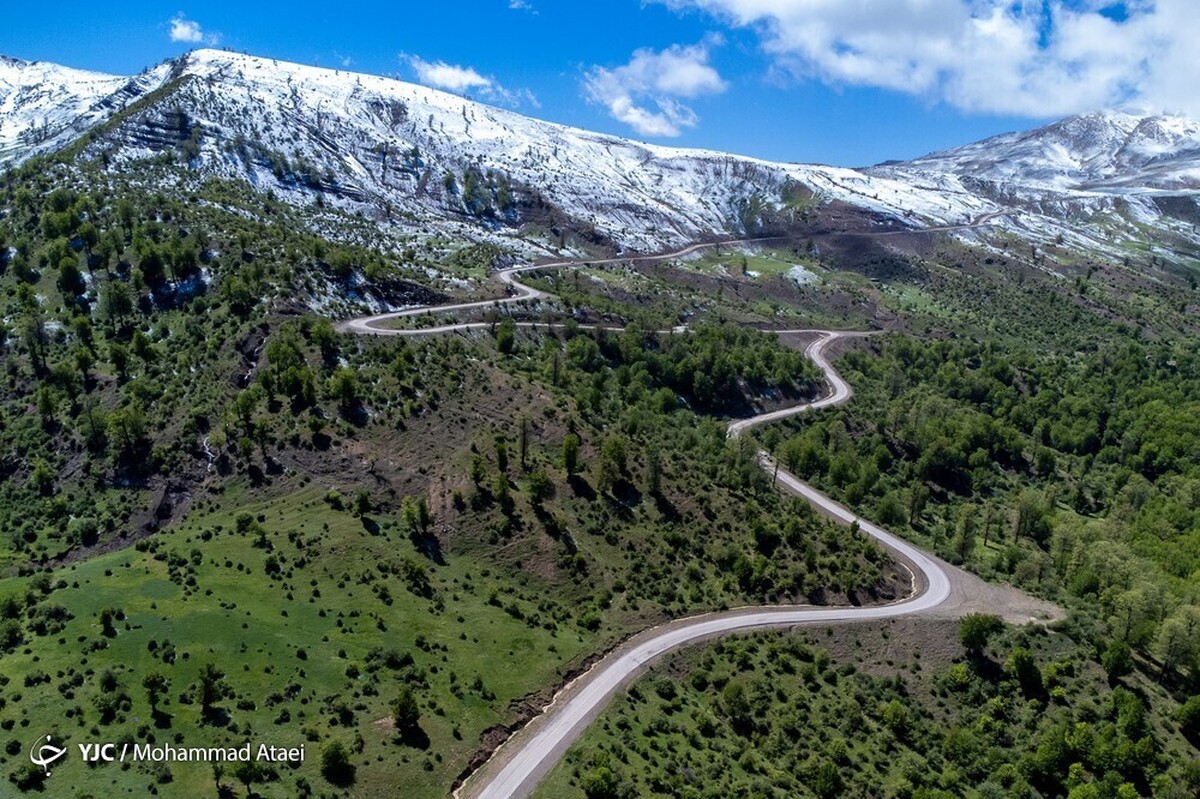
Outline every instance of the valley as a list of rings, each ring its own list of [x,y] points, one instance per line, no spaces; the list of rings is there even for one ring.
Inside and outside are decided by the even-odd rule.
[[[1200,430],[1196,126],[1182,117],[1100,112],[913,160],[854,170],[651,145],[536,120],[419,85],[204,48],[125,77],[6,58],[0,66],[0,588],[0,793],[263,796],[570,796],[1162,796],[1194,796],[1200,668]],[[38,738],[160,746],[305,748],[303,762],[86,764],[72,752],[46,776],[26,750]]]

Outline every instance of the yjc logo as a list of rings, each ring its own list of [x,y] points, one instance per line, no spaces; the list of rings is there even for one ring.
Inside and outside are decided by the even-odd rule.
[[[68,750],[53,745],[51,735],[47,734],[36,743],[30,750],[30,759],[33,764],[43,769],[46,776],[50,776],[49,765],[66,754]]]
[[[78,747],[83,760],[88,763],[107,762],[116,762],[116,744],[108,743],[102,744],[94,743],[92,744],[79,744]]]

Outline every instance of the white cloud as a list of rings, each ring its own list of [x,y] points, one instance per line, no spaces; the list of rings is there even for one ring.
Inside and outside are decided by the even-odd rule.
[[[203,34],[200,25],[192,21],[177,17],[171,21],[170,37],[172,41],[180,42],[197,43],[203,41]]]
[[[537,12],[533,5],[526,0],[509,0],[508,7],[511,10],[525,11],[536,14]]]
[[[893,0],[887,3],[843,0],[659,0],[675,9],[700,8],[737,27],[755,28],[776,65],[797,78],[889,89],[948,103],[966,111],[1053,116],[1134,102],[1149,109],[1200,112],[1200,59],[1195,57],[1194,40],[1200,29],[1200,5],[1193,0],[959,0]]]
[[[217,45],[220,40],[220,34],[216,33],[206,34],[199,23],[188,19],[181,12],[168,22],[170,26],[169,35],[171,41],[183,43]]]
[[[658,52],[650,49],[638,49],[627,64],[611,69],[595,66],[584,79],[584,87],[588,98],[606,107],[612,117],[630,126],[639,134],[651,137],[672,137],[680,135],[684,128],[696,126],[698,118],[693,110],[676,98],[690,99],[703,95],[723,92],[728,86],[714,68],[708,64],[709,46],[719,43],[719,39],[711,38],[699,44],[688,46],[675,45]]]
[[[492,76],[485,76],[472,67],[455,65],[442,61],[427,61],[415,55],[401,55],[402,60],[407,61],[416,74],[418,82],[431,87],[459,94],[474,95],[489,101],[514,107],[527,104],[537,108],[540,104],[534,94],[527,89],[509,90],[502,85]]]
[[[478,88],[489,88],[494,82],[472,68],[448,64],[443,61],[427,62],[417,56],[410,56],[409,61],[421,83],[433,87],[457,93],[462,93]]]

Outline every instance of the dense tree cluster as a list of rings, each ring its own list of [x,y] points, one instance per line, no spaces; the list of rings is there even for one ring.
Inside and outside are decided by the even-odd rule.
[[[91,185],[70,178],[62,166],[40,161],[6,173],[0,185],[0,344],[5,366],[0,379],[0,520],[5,533],[0,549],[36,559],[128,530],[150,502],[158,483],[175,478],[195,479],[211,468],[250,468],[267,460],[268,450],[296,433],[308,440],[337,414],[359,422],[369,392],[355,373],[339,369],[331,324],[309,318],[273,333],[276,299],[319,288],[319,281],[384,280],[392,273],[387,258],[359,247],[327,242],[287,223],[286,210],[237,186],[210,180],[192,197],[133,191],[95,175]],[[405,385],[414,381],[403,360],[388,365]],[[289,415],[278,413],[277,399],[286,399]]]
[[[612,375],[620,389],[622,402],[638,402],[645,394],[656,392],[654,399],[665,412],[682,403],[696,411],[711,414],[739,414],[747,412],[762,395],[795,396],[816,391],[820,373],[801,353],[782,347],[772,336],[732,325],[699,324],[687,333],[649,333],[635,324],[616,334],[602,331],[596,336],[575,335],[576,329],[568,329],[563,352],[548,338],[542,353],[552,380],[564,362],[574,369],[592,375]],[[578,400],[580,407],[603,416],[597,379],[580,381]]]
[[[893,661],[895,649],[885,640],[889,658],[861,671],[845,656],[834,657],[819,644],[826,636],[765,635],[710,644],[694,654],[676,655],[634,686],[591,728],[543,790],[544,795],[600,797],[665,796],[755,796],[1006,797],[1059,796],[1079,799],[1150,796],[1182,799],[1200,789],[1200,769],[1179,752],[1189,744],[1155,726],[1152,705],[1141,688],[1109,687],[1090,665],[1087,648],[1034,629],[1008,630],[981,617],[995,640],[951,662]],[[964,637],[973,639],[981,626],[976,620]]]
[[[962,342],[926,342],[892,336],[875,352],[850,353],[839,365],[856,389],[856,402],[835,414],[815,419],[778,444],[782,460],[801,475],[814,478],[841,493],[854,506],[874,504],[881,523],[908,528],[951,559],[1069,602],[1104,621],[1104,635],[1155,661],[1162,670],[1192,683],[1200,677],[1200,460],[1200,357],[1192,347],[1165,343],[1116,343],[1069,358]]]

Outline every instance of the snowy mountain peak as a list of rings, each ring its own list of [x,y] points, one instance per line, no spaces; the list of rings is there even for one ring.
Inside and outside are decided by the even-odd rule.
[[[1138,115],[1116,110],[1107,110],[1069,117],[1028,132],[1003,134],[973,144],[932,154],[898,166],[895,172],[913,171],[940,172],[1010,184],[1061,190],[1101,191],[1187,190],[1200,188],[1200,123],[1187,117],[1175,115]]]
[[[0,55],[0,165],[26,160],[31,156],[58,150],[103,120],[146,89],[153,79],[148,72],[135,79],[76,69],[39,61],[28,61]]]
[[[1072,117],[1027,133],[1013,133],[909,162],[865,170],[775,162],[710,151],[657,146],[545,122],[430,88],[386,78],[202,48],[127,78],[7,58],[0,62],[0,166],[58,150],[90,132],[74,154],[148,181],[192,182],[216,176],[245,182],[297,206],[330,206],[362,215],[378,227],[461,240],[489,240],[529,253],[581,244],[650,251],[710,237],[779,231],[811,217],[816,204],[838,201],[840,219],[855,226],[936,227],[973,237],[984,222],[1036,240],[1056,239],[1081,220],[1110,219],[1106,233],[1079,245],[1107,248],[1113,226],[1128,225],[1131,235],[1169,214],[1148,193],[1168,189],[1177,193],[1200,188],[1200,125],[1186,118],[1106,111]]]
[[[74,69],[42,61],[28,61],[0,54],[0,110],[7,117],[15,108],[14,94],[24,91],[34,94],[43,95],[55,90],[74,96],[85,94],[91,96],[100,95],[118,85],[127,78],[100,73]]]
[[[526,241],[527,234],[550,240],[568,238],[624,248],[654,249],[710,236],[759,231],[769,216],[794,212],[794,203],[815,193],[909,224],[961,221],[989,209],[973,198],[934,196],[930,191],[844,169],[779,164],[717,152],[660,147],[541,121],[430,88],[381,77],[302,65],[217,50],[196,50],[133,79],[162,89],[96,134],[81,152],[86,159],[100,156],[116,170],[166,153],[190,173],[242,180],[304,206],[317,201],[367,213],[386,222],[472,238]]]

